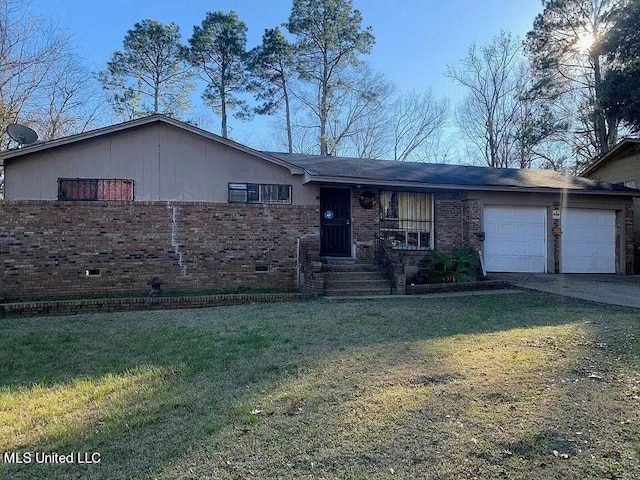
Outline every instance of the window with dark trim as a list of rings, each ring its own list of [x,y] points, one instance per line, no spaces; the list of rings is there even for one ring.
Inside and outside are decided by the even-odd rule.
[[[77,201],[118,200],[134,200],[134,180],[112,179],[90,179],[82,178],[70,179],[60,178],[58,181],[58,200]]]
[[[291,185],[277,184],[236,183],[228,183],[228,202],[233,203],[272,204],[291,204]]]

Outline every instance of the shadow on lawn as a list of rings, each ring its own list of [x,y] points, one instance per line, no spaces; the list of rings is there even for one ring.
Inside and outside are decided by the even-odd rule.
[[[99,451],[103,457],[101,466],[2,466],[14,476],[60,478],[75,474],[96,478],[151,477],[163,472],[176,476],[171,469],[174,464],[189,464],[194,450],[225,436],[241,434],[259,420],[251,409],[268,392],[277,392],[280,385],[299,382],[305,389],[314,369],[332,364],[337,359],[358,363],[360,353],[386,343],[368,368],[401,373],[407,362],[407,345],[414,349],[422,341],[505,331],[515,328],[555,326],[582,321],[587,307],[582,302],[553,299],[546,295],[528,294],[441,300],[406,299],[366,302],[318,302],[230,307],[197,310],[94,315],[49,319],[25,319],[5,320],[0,330],[0,394],[14,398],[19,409],[23,395],[41,396],[43,391],[68,389],[66,400],[70,421],[56,425],[54,417],[39,419],[56,427],[49,431],[46,425],[39,430],[45,433],[6,445],[5,450],[19,449],[35,451]],[[286,393],[281,414],[295,415],[295,394]],[[114,398],[119,384],[129,385],[130,393]],[[73,416],[73,411],[91,412],[83,422]],[[348,403],[345,399],[328,399],[341,407]],[[54,409],[49,415],[66,417]],[[417,349],[415,355],[430,355]],[[115,388],[105,387],[109,379]],[[414,376],[407,383],[418,382]]]

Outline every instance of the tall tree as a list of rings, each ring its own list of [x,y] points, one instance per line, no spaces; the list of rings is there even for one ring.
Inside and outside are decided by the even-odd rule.
[[[257,99],[263,103],[256,109],[258,114],[264,114],[269,115],[284,107],[288,152],[293,153],[293,145],[291,115],[291,103],[290,80],[293,75],[293,47],[278,28],[265,30],[262,40],[262,44],[249,52],[249,69],[259,82],[253,88]]]
[[[393,104],[393,92],[395,88],[392,84],[388,83],[385,94],[378,99],[368,110],[365,115],[361,115],[353,124],[353,132],[349,139],[350,140],[349,151],[355,156],[359,158],[388,158],[391,141],[390,123],[391,119],[390,111]]]
[[[368,123],[370,118],[378,116],[389,104],[394,88],[384,75],[371,69],[367,64],[362,63],[345,71],[341,77],[340,87],[335,89],[332,98],[332,108],[328,111],[327,134],[327,155],[335,155],[350,151],[349,147],[354,143],[348,141],[360,136],[361,130]]]
[[[185,47],[181,45],[179,27],[174,23],[166,25],[150,18],[136,24],[125,36],[122,51],[116,51],[100,76],[101,83],[115,112],[126,120],[154,113],[162,113],[178,115],[189,108],[188,96],[194,87],[191,81],[191,75],[185,56]]]
[[[467,89],[467,94],[457,113],[457,123],[466,140],[476,148],[487,165],[493,167],[508,167],[512,161],[507,157],[510,125],[516,113],[516,107],[514,103],[521,91],[518,75],[520,63],[520,54],[519,43],[510,34],[503,32],[488,45],[479,47],[474,44],[469,50],[465,58],[461,60],[457,66],[448,66],[448,76]]]
[[[90,77],[74,52],[68,37],[51,23],[41,18],[29,8],[28,3],[11,0],[0,0],[0,148],[8,148],[12,143],[6,132],[6,127],[14,122],[34,127],[42,139],[51,139],[63,135],[80,132],[90,124],[97,97]],[[4,190],[4,177],[0,166],[0,199]]]
[[[602,83],[602,95],[600,100],[604,111],[611,117],[620,119],[635,133],[640,133],[640,0],[633,0],[624,8],[617,8],[613,15],[613,25],[603,40],[602,51],[606,56],[611,65],[611,69],[606,74]]]
[[[320,154],[328,155],[332,141],[329,137],[328,125],[331,110],[335,107],[336,98],[340,96],[341,84],[345,70],[358,64],[360,55],[369,53],[375,40],[370,27],[361,29],[362,18],[359,10],[354,10],[350,0],[294,0],[292,10],[286,28],[297,38],[296,47],[296,67],[302,80],[311,86],[312,94],[301,98],[317,120]]]
[[[549,108],[547,104],[534,97],[528,97],[530,84],[525,81],[520,86],[521,90],[518,96],[514,101],[514,115],[507,131],[508,142],[507,153],[509,157],[510,165],[519,168],[532,168],[533,166],[554,169],[563,161],[563,155],[559,155],[552,145],[567,128],[566,123],[558,120],[556,116]],[[523,79],[528,78],[527,74],[523,72]]]
[[[448,119],[449,106],[448,101],[435,98],[431,90],[427,89],[423,94],[412,92],[403,95],[398,98],[392,107],[390,120],[393,130],[393,160],[404,161],[412,159],[415,154],[426,147],[428,142],[437,142]]]
[[[48,83],[49,73],[59,63],[61,56],[68,51],[68,41],[54,28],[37,17],[31,15],[30,11],[20,3],[9,0],[0,0],[0,134],[2,138],[2,146],[6,147],[9,140],[6,134],[7,124],[25,122],[28,110],[38,103],[39,92],[43,91]]]
[[[52,67],[42,88],[34,92],[34,100],[38,100],[25,113],[25,117],[39,133],[42,140],[49,140],[82,132],[97,125],[99,116],[103,113],[106,105],[95,93],[100,91],[100,86],[97,78],[82,63],[81,59],[72,52],[66,52],[60,56],[59,62]],[[87,100],[96,97],[95,101]]]
[[[190,49],[190,57],[193,64],[200,72],[203,78],[207,83],[203,97],[204,101],[217,113],[221,116],[221,133],[223,137],[228,138],[228,110],[236,110],[235,117],[242,119],[249,118],[250,112],[247,102],[238,95],[248,92],[250,86],[246,68],[247,53],[246,48],[246,37],[247,27],[232,10],[228,13],[220,12],[208,12],[200,27],[194,26],[193,36],[189,39]]]
[[[529,167],[536,156],[536,147],[560,128],[561,126],[548,111],[541,108],[536,100],[528,95],[530,87],[528,70],[523,60],[520,42],[509,33],[503,32],[486,45],[479,47],[473,45],[469,50],[466,57],[457,65],[448,67],[448,75],[467,90],[467,94],[457,112],[458,127],[471,147],[470,151],[477,153],[489,167],[503,167],[517,166],[523,168]]]
[[[603,68],[601,52],[598,47],[600,40],[610,25],[610,14],[614,7],[625,0],[543,0],[543,12],[536,17],[532,31],[528,33],[525,43],[525,51],[531,62],[536,80],[533,91],[539,98],[545,98],[551,105],[560,101],[566,104],[573,104],[568,120],[573,122],[573,130],[569,135],[579,135],[582,139],[582,146],[577,146],[576,152],[588,157],[605,153],[617,138],[617,119],[606,116],[600,105]],[[586,118],[590,124],[585,128],[580,127]]]

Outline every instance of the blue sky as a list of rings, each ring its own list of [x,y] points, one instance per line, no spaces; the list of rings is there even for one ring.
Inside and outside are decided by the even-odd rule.
[[[540,0],[353,0],[354,7],[362,12],[364,26],[371,26],[377,41],[368,60],[373,68],[382,72],[402,90],[423,90],[430,86],[438,96],[447,96],[455,103],[463,93],[445,75],[447,66],[462,58],[472,43],[484,44],[503,29],[523,37],[531,27],[535,17],[542,9]],[[201,23],[207,11],[234,10],[248,26],[248,48],[259,43],[264,29],[280,25],[288,19],[292,0],[110,0],[31,0],[31,7],[37,15],[53,20],[73,37],[88,67],[95,71],[102,70],[115,49],[121,49],[124,36],[134,23],[146,18],[152,18],[164,23],[175,22],[179,25],[185,41],[191,34],[194,25]],[[268,122],[261,118],[244,125],[234,119],[232,124],[234,137],[257,148],[270,148]],[[212,112],[206,126],[216,132],[218,121]],[[201,115],[210,116],[204,109]]]

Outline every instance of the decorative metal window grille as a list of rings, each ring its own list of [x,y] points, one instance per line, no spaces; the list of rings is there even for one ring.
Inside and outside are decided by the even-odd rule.
[[[380,195],[380,233],[383,239],[390,241],[395,249],[433,249],[433,231],[432,198],[430,194],[420,193],[383,191]]]
[[[58,179],[58,200],[88,201],[107,200],[134,200],[134,180],[112,179],[84,179],[80,178],[72,179],[61,179]]]
[[[275,184],[234,183],[229,183],[228,188],[228,199],[230,203],[276,204],[291,204],[291,185]]]

